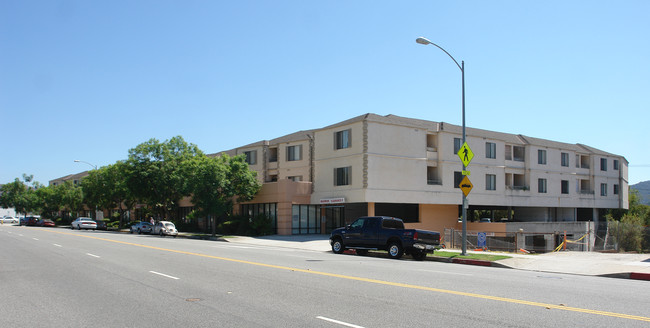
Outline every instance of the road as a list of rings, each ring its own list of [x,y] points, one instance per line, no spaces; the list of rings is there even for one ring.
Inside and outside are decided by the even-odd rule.
[[[650,283],[643,281],[543,273],[425,261],[397,260],[275,247],[238,245],[233,243],[95,231],[76,231],[54,228],[23,227],[3,225],[0,229],[0,327],[334,327],[599,327],[650,327]]]

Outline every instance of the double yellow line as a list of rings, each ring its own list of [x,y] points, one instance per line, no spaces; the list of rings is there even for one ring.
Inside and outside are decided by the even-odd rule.
[[[650,317],[631,315],[605,311],[594,310],[551,304],[528,301],[487,295],[435,288],[416,285],[393,282],[374,279],[323,272],[262,263],[209,255],[198,253],[175,250],[121,241],[113,240],[99,237],[49,230],[42,230],[56,233],[82,237],[110,242],[175,253],[239,263],[290,271],[357,281],[411,289],[427,291],[460,296],[517,304],[574,312],[605,316],[646,322],[650,322]]]

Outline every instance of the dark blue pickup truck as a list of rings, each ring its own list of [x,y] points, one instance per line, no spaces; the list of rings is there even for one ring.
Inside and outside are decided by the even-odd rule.
[[[361,217],[345,227],[336,229],[331,232],[330,238],[330,242],[333,252],[338,254],[342,253],[347,249],[355,249],[357,254],[362,255],[367,254],[368,250],[374,249],[387,250],[390,258],[398,259],[404,254],[410,254],[415,260],[423,260],[427,253],[431,253],[435,250],[443,247],[440,243],[440,233],[431,231],[412,229],[405,229],[403,221],[397,218],[377,216],[375,217]]]

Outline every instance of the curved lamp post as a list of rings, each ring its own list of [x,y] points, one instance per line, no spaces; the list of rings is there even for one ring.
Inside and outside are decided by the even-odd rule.
[[[96,170],[97,170],[97,166],[85,161],[80,160],[76,160],[75,158],[74,162],[76,163],[80,163],[79,162],[87,164],[91,166]]]
[[[462,89],[462,141],[464,145],[466,141],[465,113],[465,90],[464,67],[464,61],[459,65],[455,58],[444,49],[438,45],[423,37],[420,37],[416,39],[417,44],[428,45],[433,45],[441,50],[451,58],[461,71]],[[461,192],[462,194],[462,255],[466,255],[467,243],[467,199],[464,193]],[[463,162],[462,167],[463,172],[466,171],[466,167]]]
[[[89,165],[95,169],[93,170],[97,170],[97,165],[94,165],[88,162],[80,160],[75,159],[74,162],[77,163],[84,163]],[[98,208],[97,204],[96,206],[95,204],[95,216],[97,216]]]

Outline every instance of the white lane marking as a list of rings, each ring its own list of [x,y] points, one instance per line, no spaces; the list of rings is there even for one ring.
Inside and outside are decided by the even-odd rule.
[[[63,247],[61,245],[57,244],[52,244],[57,247]]]
[[[99,258],[101,257],[90,253],[86,253],[86,255],[88,255],[92,257]]]
[[[337,320],[320,316],[315,317],[318,319],[320,319],[326,321],[349,327],[358,328],[364,328],[364,327],[357,325],[352,324]]]
[[[40,239],[35,238],[31,238],[34,240],[38,241]]]
[[[19,234],[20,237],[21,235],[21,237],[25,235],[21,234]]]
[[[180,278],[172,276],[157,272],[153,271],[148,271],[151,273],[155,274],[169,278],[177,280],[180,279]]]

